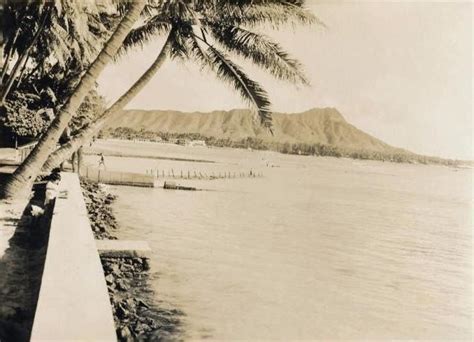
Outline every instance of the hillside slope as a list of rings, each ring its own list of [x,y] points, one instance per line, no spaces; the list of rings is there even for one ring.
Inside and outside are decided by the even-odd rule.
[[[260,127],[248,110],[239,109],[228,111],[215,111],[208,113],[185,113],[176,111],[144,110],[129,110],[118,113],[109,120],[107,128],[127,127],[137,130],[143,129],[148,131],[178,133],[198,133],[204,136],[219,138],[228,138],[235,141],[248,137],[257,138],[267,141],[271,141],[295,143],[317,143],[352,149],[386,152],[403,151],[403,150],[392,147],[349,124],[335,108],[316,108],[300,113],[291,114],[277,113],[273,114],[274,135]]]

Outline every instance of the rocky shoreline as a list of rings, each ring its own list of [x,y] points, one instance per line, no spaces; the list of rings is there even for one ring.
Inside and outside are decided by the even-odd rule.
[[[96,239],[116,239],[116,237],[110,232],[117,229],[118,225],[112,211],[111,205],[116,196],[105,192],[98,184],[82,180],[81,181],[81,186],[92,230]]]
[[[113,312],[117,336],[120,341],[151,340],[178,340],[181,312],[174,309],[165,310],[160,308],[155,304],[153,293],[149,285],[149,261],[144,258],[108,258],[102,257],[101,259]],[[118,239],[113,235],[113,231],[118,229],[118,224],[114,216],[111,206],[116,197],[106,192],[97,184],[91,182],[81,181],[81,185],[92,229],[96,239]]]

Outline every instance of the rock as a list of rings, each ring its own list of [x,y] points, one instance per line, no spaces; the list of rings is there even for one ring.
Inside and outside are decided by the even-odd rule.
[[[156,326],[156,324],[154,320],[152,318],[148,317],[146,318],[146,322],[148,325],[155,326]]]
[[[124,303],[128,308],[130,310],[135,312],[136,310],[136,306],[135,302],[133,298],[129,298],[125,299],[122,303]]]
[[[122,319],[127,317],[128,315],[129,317],[129,312],[126,307],[124,307],[121,303],[116,307],[116,311],[117,317],[122,318]]]
[[[121,273],[120,266],[118,264],[114,263],[110,266],[110,272],[114,275],[118,277],[122,274]]]
[[[148,306],[144,301],[140,299],[136,299],[136,303],[137,305],[145,308],[149,308],[149,304]]]
[[[150,266],[149,261],[148,259],[144,259],[143,262],[143,270],[147,271],[150,270]]]
[[[120,340],[121,339],[127,341],[132,340],[132,335],[128,327],[123,327],[118,330],[117,334]]]
[[[120,270],[123,272],[129,271],[133,270],[133,266],[130,265],[126,263],[124,263],[120,266]]]
[[[112,274],[110,274],[106,276],[105,279],[107,284],[112,284],[114,282],[114,278]]]
[[[139,333],[137,334],[142,334],[142,333],[151,331],[151,327],[149,325],[141,323],[137,323],[134,327],[135,332]]]
[[[118,280],[116,283],[117,289],[122,291],[126,291],[129,290],[129,286],[125,284],[126,283],[122,280]]]

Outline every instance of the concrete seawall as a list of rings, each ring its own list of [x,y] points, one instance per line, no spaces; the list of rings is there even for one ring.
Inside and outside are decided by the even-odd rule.
[[[31,341],[64,341],[68,340],[95,341],[116,341],[116,335],[110,302],[102,268],[94,237],[91,228],[77,175],[70,173],[62,173],[60,192],[67,191],[67,196],[57,197],[52,217],[48,247],[39,297],[31,337]]]

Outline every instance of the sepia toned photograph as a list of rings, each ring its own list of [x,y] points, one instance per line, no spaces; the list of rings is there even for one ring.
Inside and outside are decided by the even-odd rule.
[[[472,1],[398,0],[0,0],[0,342],[139,341],[473,341],[473,87],[473,5]]]

